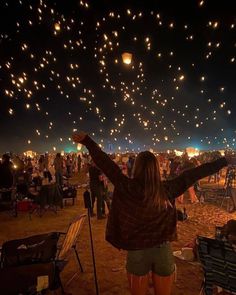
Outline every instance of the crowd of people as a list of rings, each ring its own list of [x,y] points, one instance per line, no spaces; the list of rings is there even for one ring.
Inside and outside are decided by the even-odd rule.
[[[185,191],[191,189],[195,183],[201,179],[217,173],[224,167],[236,164],[234,156],[218,157],[212,160],[208,163],[202,164],[195,160],[190,160],[183,156],[178,164],[178,158],[170,159],[170,166],[167,164],[169,159],[165,159],[159,163],[157,157],[152,153],[148,151],[139,153],[133,163],[133,167],[131,171],[131,178],[128,174],[128,169],[124,169],[122,162],[122,168],[114,162],[109,155],[102,151],[96,143],[85,132],[81,132],[73,135],[74,142],[82,144],[86,146],[95,165],[99,169],[106,175],[114,186],[112,204],[108,218],[106,230],[106,240],[116,248],[127,250],[127,260],[126,264],[127,276],[131,293],[133,295],[143,295],[147,294],[150,274],[151,274],[155,293],[159,295],[170,295],[171,293],[174,276],[175,268],[174,260],[171,248],[171,242],[177,238],[177,212],[175,204],[175,199],[180,198]],[[168,174],[167,168],[171,169]]]
[[[107,217],[105,213],[105,204],[109,210],[106,233],[106,240],[119,249],[127,250],[127,262],[126,266],[131,295],[144,295],[147,291],[150,272],[152,276],[155,294],[164,295],[170,295],[174,276],[175,267],[170,243],[176,239],[176,230],[177,214],[175,201],[181,204],[184,202],[183,195],[188,190],[191,204],[199,202],[195,192],[195,184],[202,178],[214,176],[216,182],[221,176],[221,169],[228,166],[224,183],[232,189],[232,198],[235,202],[234,209],[236,208],[236,197],[234,185],[235,181],[235,164],[229,156],[223,157],[216,153],[208,153],[195,158],[189,158],[186,153],[180,157],[165,153],[157,155],[147,151],[138,154],[118,155],[106,155],[88,135],[81,133],[73,136],[74,141],[83,144],[87,147],[89,154],[45,154],[31,158],[29,157],[3,154],[0,165],[0,190],[9,189],[16,185],[19,177],[23,175],[27,184],[39,178],[46,183],[53,181],[59,185],[63,186],[63,177],[69,178],[74,175],[82,172],[88,175],[88,187],[90,191],[91,199],[90,215],[102,219]],[[111,197],[109,180],[114,187]],[[6,191],[4,196],[10,198]],[[96,200],[96,215],[94,208]]]
[[[30,157],[23,155],[4,154],[0,161],[0,201],[9,201],[12,197],[12,192],[20,191],[21,192],[27,196],[28,192],[27,188],[45,185],[46,184],[55,183],[62,187],[63,185],[63,179],[68,180],[72,175],[81,174],[81,166],[86,167],[88,160],[88,155],[76,154],[77,153],[72,154],[62,155],[59,153],[55,154],[57,155],[45,153],[46,154],[37,155]]]
[[[108,209],[110,208],[110,197],[111,193],[108,188],[108,180],[104,174],[93,162],[90,155],[85,153],[81,153],[61,154],[62,153],[53,154],[45,153],[31,157],[8,154],[4,154],[0,162],[0,189],[7,189],[17,184],[19,178],[24,174],[24,180],[29,184],[34,180],[40,179],[44,183],[56,182],[59,186],[63,186],[63,177],[68,178],[82,173],[87,173],[92,200],[93,205],[97,199],[97,217],[100,219],[105,217],[105,202]],[[191,158],[185,153],[181,156],[177,156],[173,153],[161,153],[156,155],[159,162],[160,173],[163,180],[169,180],[177,177],[186,170],[196,167],[202,164],[221,156],[218,152],[208,152],[195,157]],[[121,155],[114,154],[110,156],[119,166],[123,174],[131,178],[135,161],[137,155],[133,153]],[[231,192],[234,205],[232,211],[236,210],[236,192],[235,170],[230,166],[226,173],[225,184],[232,188]],[[187,189],[187,194],[192,204],[199,202],[196,192],[197,182],[191,187]],[[213,179],[214,183],[219,183],[222,176],[222,170],[209,176],[208,183]],[[179,204],[184,204],[184,196],[183,194],[176,199]],[[93,209],[90,216],[96,216]]]

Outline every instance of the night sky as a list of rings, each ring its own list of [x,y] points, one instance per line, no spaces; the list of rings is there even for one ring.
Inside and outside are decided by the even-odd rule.
[[[232,1],[166,1],[161,1],[61,0],[56,1],[0,0],[0,89],[1,93],[0,106],[0,152],[10,151],[19,152],[30,150],[42,152],[46,151],[77,150],[71,139],[72,131],[85,130],[108,151],[148,149],[161,150],[192,146],[202,149],[211,149],[234,148],[236,133],[236,11]],[[121,57],[124,52],[132,53],[132,64],[124,64]]]

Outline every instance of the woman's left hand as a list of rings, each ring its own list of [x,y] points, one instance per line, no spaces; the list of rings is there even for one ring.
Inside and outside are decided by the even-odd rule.
[[[87,135],[85,132],[81,131],[77,133],[74,133],[72,136],[74,142],[77,143],[81,143],[81,140],[82,142]]]

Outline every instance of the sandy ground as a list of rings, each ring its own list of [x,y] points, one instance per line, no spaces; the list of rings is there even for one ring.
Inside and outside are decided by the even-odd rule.
[[[69,223],[76,215],[87,212],[83,207],[82,197],[83,189],[78,189],[77,203],[73,206],[69,204],[55,214],[52,212],[46,212],[42,218],[34,214],[31,221],[27,213],[20,213],[17,218],[11,217],[5,212],[0,212],[0,244],[7,240],[21,238],[40,233],[55,231],[66,231]],[[95,216],[91,220],[96,259],[97,272],[100,294],[107,295],[124,295],[129,294],[125,268],[126,251],[119,251],[106,242],[104,238],[105,233],[106,219],[102,220],[97,220]],[[236,219],[236,214],[229,214],[217,204],[185,204],[189,218],[184,222],[178,222],[178,241],[173,243],[173,250],[180,250],[186,243],[191,242],[197,235],[214,236],[215,225],[222,225],[230,219]],[[74,295],[85,295],[95,294],[95,290],[92,260],[89,233],[88,220],[86,220],[79,238],[77,246],[82,264],[84,269],[84,273],[80,273],[65,289]],[[193,264],[180,260],[176,257],[177,273],[177,279],[172,294],[181,295],[198,295],[202,280],[202,274],[201,267],[197,264]],[[74,272],[79,270],[74,254],[70,254],[69,261],[62,274],[62,279],[64,283],[74,274]],[[151,283],[149,294],[153,294]]]

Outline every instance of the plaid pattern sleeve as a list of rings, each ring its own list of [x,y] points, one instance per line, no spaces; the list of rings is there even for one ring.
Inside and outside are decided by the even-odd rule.
[[[118,165],[104,152],[101,149],[89,136],[86,136],[84,140],[81,143],[85,145],[89,152],[92,158],[95,163],[103,172],[110,180],[113,184],[114,186],[119,187],[120,185],[124,185],[127,181],[128,180],[127,178],[122,172]]]
[[[183,193],[197,181],[203,178],[216,173],[221,169],[227,165],[226,157],[222,157],[212,162],[206,163],[195,168],[186,170],[181,174],[177,177],[173,179],[166,182],[166,185],[170,194],[171,198],[175,198],[179,196]]]

